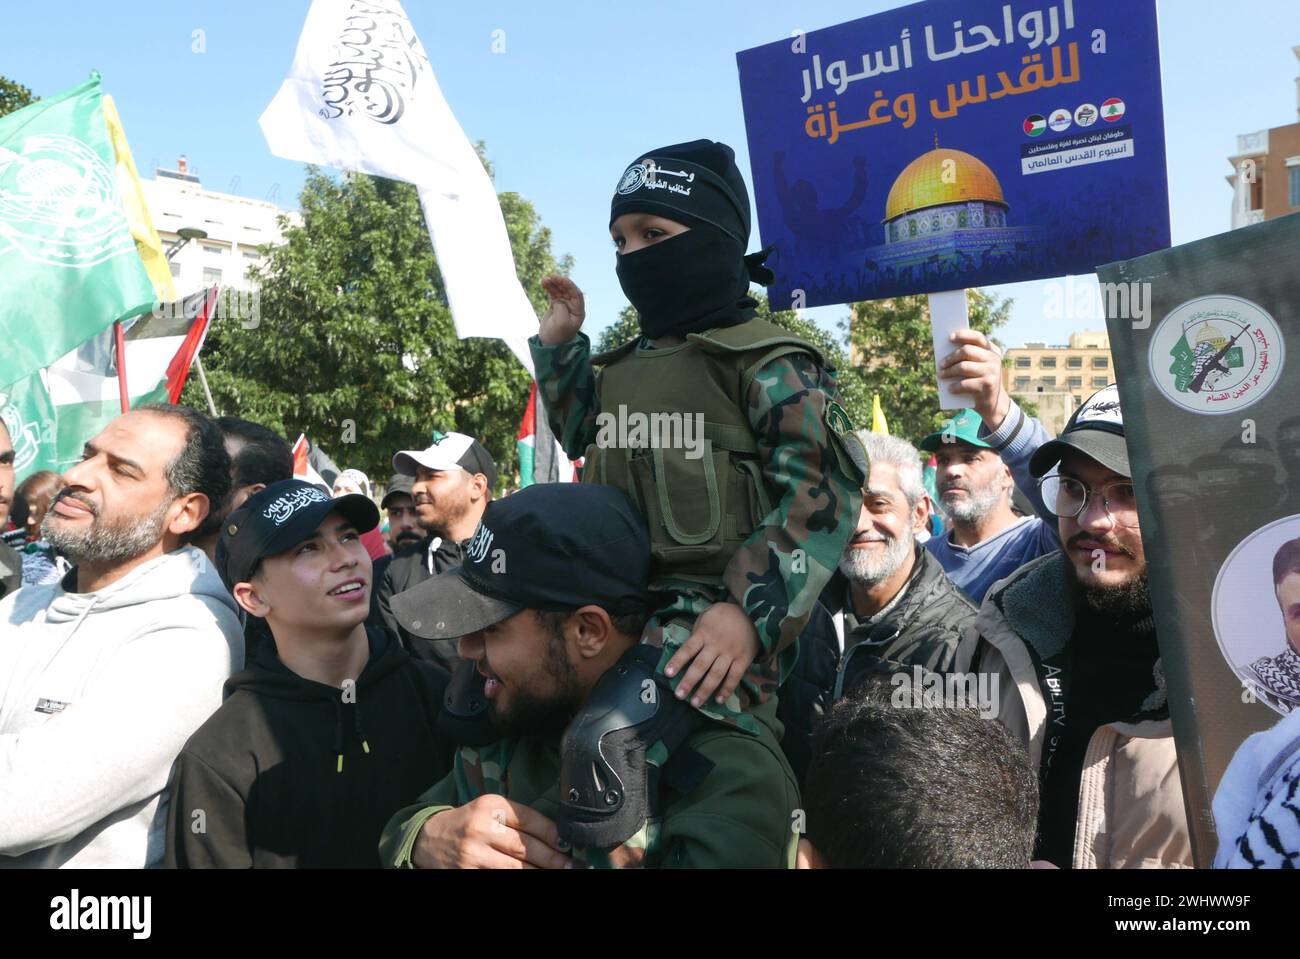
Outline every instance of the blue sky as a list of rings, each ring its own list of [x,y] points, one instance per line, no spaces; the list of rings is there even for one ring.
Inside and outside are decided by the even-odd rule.
[[[555,252],[575,256],[574,280],[587,292],[591,333],[611,322],[625,303],[614,274],[613,249],[606,232],[609,198],[621,172],[641,152],[664,144],[708,136],[732,144],[748,180],[749,170],[734,53],[740,50],[902,5],[891,0],[806,0],[798,5],[772,0],[541,4],[533,2],[440,3],[406,0],[405,4],[451,106],[471,140],[485,140],[500,190],[515,190],[532,201],[553,233]],[[289,68],[308,0],[239,0],[142,4],[54,0],[41,4],[5,1],[0,39],[0,73],[46,96],[76,84],[97,68],[117,103],[139,167],[145,175],[185,153],[206,187],[295,206],[303,166],[271,156],[256,122]],[[1232,192],[1225,181],[1237,134],[1295,122],[1297,63],[1289,47],[1300,42],[1300,7],[1295,0],[1158,0],[1173,242],[1187,242],[1227,230]],[[1045,319],[1043,282],[994,288],[1016,300],[1012,321],[999,338],[1013,346],[1030,339],[1063,342],[1072,330],[1105,327],[1100,316]],[[848,312],[843,306],[811,311],[829,329]],[[194,53],[195,31],[202,31],[203,53]],[[504,40],[505,52],[493,53],[494,36]]]

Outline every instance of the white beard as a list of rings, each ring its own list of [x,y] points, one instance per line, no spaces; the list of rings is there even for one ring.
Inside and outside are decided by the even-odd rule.
[[[854,548],[851,544],[846,548],[838,565],[839,569],[849,581],[865,587],[875,586],[892,576],[904,564],[914,548],[914,539],[910,536],[900,536],[887,541],[883,553],[872,555],[868,551]]]

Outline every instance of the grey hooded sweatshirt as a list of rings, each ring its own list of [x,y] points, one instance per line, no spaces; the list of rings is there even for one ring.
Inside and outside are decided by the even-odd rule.
[[[59,584],[28,586],[0,600],[0,867],[145,867],[160,864],[165,847],[165,790],[172,765],[187,739],[221,704],[223,683],[243,665],[244,641],[235,603],[202,552],[186,546],[141,565],[118,581],[96,592],[74,593],[75,569]]]

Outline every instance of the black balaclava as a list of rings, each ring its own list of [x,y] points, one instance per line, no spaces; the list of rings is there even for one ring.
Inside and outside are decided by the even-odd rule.
[[[750,233],[750,211],[747,191],[730,146],[707,139],[652,150],[625,170],[611,204],[610,224],[624,213],[645,212],[685,224],[692,229],[630,254],[618,254],[616,270],[622,289],[638,313],[643,335],[653,338],[741,324],[755,315],[756,302],[747,295],[750,281],[771,284],[774,275],[761,264],[770,250],[744,256]]]

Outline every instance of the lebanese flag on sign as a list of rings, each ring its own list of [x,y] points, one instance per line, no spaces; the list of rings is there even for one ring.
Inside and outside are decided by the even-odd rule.
[[[1102,118],[1108,122],[1115,122],[1121,119],[1125,113],[1125,105],[1123,100],[1118,98],[1111,98],[1106,100],[1101,104],[1100,111]]]

